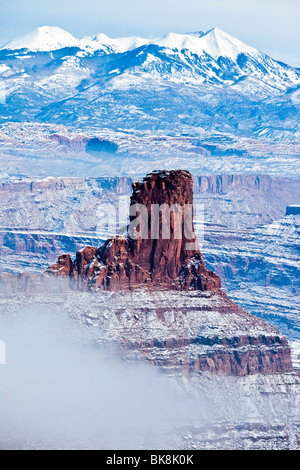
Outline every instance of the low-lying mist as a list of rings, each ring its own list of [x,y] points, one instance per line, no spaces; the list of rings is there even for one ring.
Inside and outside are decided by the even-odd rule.
[[[287,393],[284,402],[277,392],[272,395],[269,382],[264,385],[264,378],[249,378],[249,383],[242,378],[230,377],[207,377],[190,379],[182,377],[173,378],[159,372],[153,366],[139,363],[131,364],[122,361],[113,348],[101,346],[95,342],[93,329],[78,324],[55,306],[45,302],[25,307],[14,314],[0,314],[0,338],[6,344],[6,365],[0,365],[0,449],[175,449],[203,447],[210,448],[242,448],[250,445],[251,438],[244,444],[243,432],[249,432],[256,436],[251,426],[263,427],[267,436],[272,426],[290,426],[290,407],[296,412],[294,399]],[[253,394],[253,385],[262,387],[262,392],[258,390]]]
[[[147,365],[130,365],[119,360],[113,350],[97,346],[88,330],[56,312],[43,311],[36,307],[33,311],[24,310],[21,315],[11,319],[0,317],[0,335],[5,341],[7,354],[6,365],[0,366],[0,448],[96,448],[100,449],[135,448],[156,448],[168,446],[168,432],[173,427],[179,426],[183,417],[192,409],[191,403],[186,403],[179,392],[171,391],[166,378]],[[174,445],[171,437],[169,445]]]

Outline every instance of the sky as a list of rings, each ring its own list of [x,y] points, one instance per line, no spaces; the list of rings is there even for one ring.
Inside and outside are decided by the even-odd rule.
[[[181,33],[208,30],[216,26],[246,43],[268,54],[274,58],[288,63],[293,66],[300,67],[300,56],[299,52],[300,40],[300,0],[294,0],[109,0],[53,0],[49,2],[42,2],[38,0],[0,0],[0,46],[10,40],[27,33],[40,26],[58,26],[68,31],[76,37],[96,34],[102,32],[112,37],[137,35],[149,38],[160,37],[170,32]]]

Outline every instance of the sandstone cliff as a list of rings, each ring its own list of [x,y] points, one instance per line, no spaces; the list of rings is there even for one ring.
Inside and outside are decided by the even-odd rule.
[[[61,255],[57,263],[49,267],[44,275],[34,276],[26,273],[15,276],[7,274],[2,276],[2,295],[15,299],[19,292],[26,293],[26,305],[32,296],[54,296],[56,301],[61,296],[61,308],[69,308],[70,316],[96,329],[97,340],[101,343],[112,344],[120,350],[120,355],[128,360],[143,359],[171,373],[182,374],[192,374],[196,372],[207,372],[240,376],[261,373],[266,374],[292,371],[291,351],[286,338],[274,327],[237,306],[220,288],[220,278],[211,271],[207,270],[194,233],[192,219],[187,230],[185,212],[191,209],[193,198],[192,176],[187,171],[178,170],[155,172],[149,175],[140,182],[134,183],[131,199],[131,213],[128,236],[120,236],[109,239],[100,248],[88,246],[77,252],[75,260],[68,254]],[[160,211],[153,224],[154,213],[151,207],[164,205],[178,208],[172,213]],[[169,237],[163,236],[166,226],[169,231]],[[144,217],[138,217],[144,211]],[[182,236],[178,237],[178,229]]]
[[[187,171],[178,170],[156,172],[152,173],[139,182],[133,184],[133,193],[131,197],[131,212],[130,222],[137,222],[135,232],[130,224],[127,237],[117,237],[107,240],[101,248],[87,247],[77,253],[75,260],[71,260],[70,255],[60,256],[57,263],[48,268],[47,273],[62,276],[68,276],[77,282],[78,286],[86,290],[110,290],[131,289],[143,285],[152,286],[167,286],[171,289],[184,290],[199,290],[203,291],[219,288],[221,284],[220,279],[215,273],[206,269],[204,261],[199,249],[193,227],[193,182],[191,174]]]

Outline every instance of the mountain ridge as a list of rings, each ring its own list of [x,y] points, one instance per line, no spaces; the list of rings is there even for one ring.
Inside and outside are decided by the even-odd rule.
[[[81,125],[111,128],[151,129],[156,128],[161,130],[168,126],[179,133],[188,128],[195,133],[200,128],[215,132],[224,131],[248,137],[261,136],[270,139],[287,138],[295,139],[299,128],[299,100],[300,71],[277,61],[218,29],[218,27],[206,32],[184,34],[170,33],[162,38],[151,40],[135,37],[112,39],[102,34],[82,40],[75,40],[67,36],[67,47],[45,51],[47,41],[42,40],[42,50],[16,49],[0,48],[0,97],[1,121],[28,121],[51,122],[75,126]],[[63,34],[59,33],[53,44],[61,46]],[[47,26],[45,33],[46,37],[49,31]],[[49,29],[55,33],[56,29]]]
[[[76,38],[67,31],[56,26],[42,26],[29,33],[11,40],[1,46],[0,50],[6,49],[13,50],[27,49],[31,51],[48,51],[55,50],[66,47],[78,47],[83,49],[91,47],[96,51],[96,42],[100,46],[109,46],[113,52],[124,52],[147,44],[152,45],[160,45],[167,48],[176,48],[180,50],[187,48],[196,48],[196,52],[205,52],[210,53],[209,42],[213,49],[219,44],[230,43],[252,53],[259,52],[254,48],[249,46],[220,29],[215,27],[205,32],[201,31],[192,33],[179,33],[171,32],[159,38],[152,38],[148,39],[137,36],[111,38],[107,35],[103,33],[99,33],[93,36],[85,36],[81,38]],[[222,55],[221,50],[218,56]]]

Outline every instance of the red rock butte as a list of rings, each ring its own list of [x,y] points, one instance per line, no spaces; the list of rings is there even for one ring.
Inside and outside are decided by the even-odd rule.
[[[46,273],[71,278],[82,290],[110,290],[115,291],[133,289],[141,286],[154,287],[161,287],[179,290],[198,290],[203,291],[217,289],[221,287],[220,277],[212,271],[206,269],[203,257],[199,249],[193,225],[193,182],[191,174],[187,171],[179,170],[169,171],[165,170],[148,174],[141,182],[137,182],[132,185],[133,191],[130,202],[131,212],[129,228],[134,220],[138,221],[137,228],[140,236],[119,236],[109,239],[100,248],[88,246],[76,253],[74,261],[69,254],[63,255],[58,258],[58,262],[47,269]],[[157,207],[159,216],[156,235],[153,237],[154,216],[153,207]],[[165,237],[164,228],[168,228],[169,236]],[[143,207],[144,216],[140,217],[141,211]],[[177,212],[169,208],[178,208]],[[185,222],[190,218],[190,223]]]
[[[21,273],[16,276],[6,273],[0,277],[3,294],[14,299],[18,291],[56,297],[61,291],[64,299],[71,294],[71,315],[81,321],[88,311],[90,324],[96,318],[95,327],[102,343],[111,342],[120,349],[120,354],[128,360],[142,359],[154,364],[168,372],[189,374],[203,372],[235,375],[240,376],[259,373],[266,374],[289,372],[293,370],[290,347],[287,340],[275,327],[252,315],[233,302],[221,289],[220,279],[214,272],[207,270],[198,246],[192,222],[193,182],[189,171],[176,170],[155,172],[148,175],[140,182],[134,183],[131,199],[131,214],[128,234],[132,232],[135,221],[137,231],[143,233],[142,237],[115,237],[108,240],[100,247],[88,246],[76,253],[75,260],[68,254],[60,256],[57,263],[49,267],[43,275]],[[155,213],[151,210],[164,205],[168,208],[177,205],[180,210]],[[186,230],[184,213],[189,210],[190,228]],[[81,302],[86,301],[86,295],[93,295],[83,310]],[[162,236],[166,225],[169,232],[169,237]],[[82,296],[81,290],[91,292]],[[178,237],[178,226],[183,236]],[[144,211],[143,218],[138,216]]]

